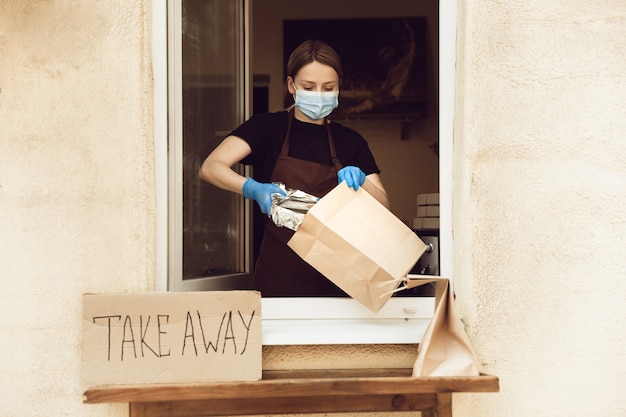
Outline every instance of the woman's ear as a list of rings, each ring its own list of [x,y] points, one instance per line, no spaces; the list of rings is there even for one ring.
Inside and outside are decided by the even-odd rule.
[[[291,95],[294,95],[296,91],[295,90],[294,81],[292,77],[288,75],[287,80],[287,84],[288,90]]]

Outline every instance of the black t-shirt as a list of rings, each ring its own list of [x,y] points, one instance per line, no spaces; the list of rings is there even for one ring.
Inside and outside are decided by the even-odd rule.
[[[251,146],[252,153],[241,162],[253,166],[255,180],[261,182],[269,182],[272,170],[281,151],[287,130],[288,118],[288,112],[283,112],[257,114],[230,133],[244,140]],[[326,130],[325,126],[300,121],[294,118],[291,127],[289,147],[289,156],[296,158],[332,166]],[[380,172],[365,139],[357,132],[336,122],[329,122],[336,152],[342,166],[357,166],[367,175]]]

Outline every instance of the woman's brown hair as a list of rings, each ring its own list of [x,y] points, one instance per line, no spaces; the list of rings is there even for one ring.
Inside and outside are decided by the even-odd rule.
[[[339,56],[333,48],[325,42],[318,40],[307,40],[298,46],[290,55],[287,65],[287,76],[294,78],[300,69],[304,66],[314,61],[331,67],[337,72],[340,83],[343,78],[343,69]]]

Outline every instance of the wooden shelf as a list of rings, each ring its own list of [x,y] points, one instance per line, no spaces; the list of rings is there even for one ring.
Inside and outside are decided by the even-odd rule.
[[[411,378],[411,369],[359,369],[355,370],[321,370],[265,371],[261,381],[229,382],[219,382],[187,384],[122,385],[93,387],[84,393],[84,403],[130,402],[130,417],[163,417],[167,416],[184,417],[267,414],[393,411],[423,411],[422,416],[451,417],[451,394],[455,392],[498,392],[499,380],[496,376],[484,375],[476,377],[439,377]]]

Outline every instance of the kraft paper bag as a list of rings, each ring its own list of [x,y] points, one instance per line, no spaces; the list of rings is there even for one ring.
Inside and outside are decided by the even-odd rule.
[[[408,288],[413,288],[424,284],[435,283],[436,287],[435,309],[433,317],[418,347],[418,352],[413,371],[413,377],[466,376],[479,376],[479,365],[471,343],[455,310],[454,299],[448,279],[440,278],[425,278],[413,279],[409,278],[406,283]]]
[[[344,183],[338,185],[312,207],[307,213],[298,229],[287,243],[298,255],[349,295],[374,312],[379,311],[385,304],[413,266],[426,250],[426,246],[414,232],[364,189],[373,185],[366,182],[364,186],[355,191]]]

